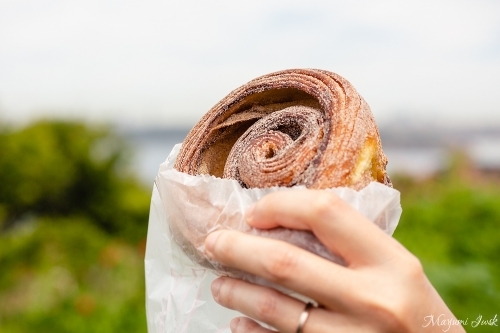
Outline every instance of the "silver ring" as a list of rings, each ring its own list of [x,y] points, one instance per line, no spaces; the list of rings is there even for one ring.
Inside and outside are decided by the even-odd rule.
[[[297,328],[296,333],[302,333],[303,328],[307,320],[310,313],[310,309],[313,307],[313,303],[309,302],[308,302],[305,307],[301,314],[300,314],[298,327]]]

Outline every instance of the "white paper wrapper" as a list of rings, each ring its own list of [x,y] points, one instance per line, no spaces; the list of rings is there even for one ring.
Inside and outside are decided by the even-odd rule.
[[[289,188],[277,187],[262,189],[244,189],[234,180],[222,179],[207,175],[193,176],[178,172],[173,167],[181,145],[176,145],[165,162],[161,166],[153,189],[145,258],[147,319],[149,332],[187,332],[191,333],[204,332],[230,332],[229,323],[232,318],[239,315],[237,312],[223,308],[213,300],[210,290],[210,284],[216,276],[214,270],[220,275],[228,275],[264,285],[272,285],[267,281],[245,273],[229,269],[207,259],[203,256],[205,236],[210,232],[220,229],[232,229],[271,238],[282,239],[336,262],[342,264],[343,260],[332,253],[326,248],[309,232],[280,229],[265,231],[252,228],[245,223],[243,217],[245,209],[267,194],[276,191],[291,191],[305,188],[301,186]],[[336,194],[376,224],[389,235],[393,233],[401,216],[400,196],[399,192],[379,183],[373,183],[358,192],[348,188],[325,189]]]

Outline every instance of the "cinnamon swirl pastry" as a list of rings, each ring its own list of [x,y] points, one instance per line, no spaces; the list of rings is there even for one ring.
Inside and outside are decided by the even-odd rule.
[[[393,187],[385,170],[387,159],[382,150],[378,130],[368,105],[349,82],[335,73],[313,69],[292,69],[261,76],[233,91],[207,112],[188,134],[177,157],[175,168],[179,171],[192,175],[209,174],[218,177],[235,179],[246,188],[303,185],[309,188],[349,187],[359,190],[374,181]]]

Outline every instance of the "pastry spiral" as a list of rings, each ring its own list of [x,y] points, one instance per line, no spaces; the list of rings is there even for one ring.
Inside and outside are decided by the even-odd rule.
[[[382,150],[378,130],[368,105],[347,80],[332,72],[313,69],[293,69],[273,73],[259,77],[233,91],[207,112],[188,134],[177,157],[175,167],[178,171],[193,175],[208,174],[224,178],[236,179],[242,186],[247,188],[304,185],[309,188],[349,187],[360,190],[374,180],[392,187],[386,172],[387,159]]]

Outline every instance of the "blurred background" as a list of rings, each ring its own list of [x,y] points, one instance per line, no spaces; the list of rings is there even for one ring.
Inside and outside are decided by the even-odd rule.
[[[349,80],[370,105],[379,126],[395,187],[401,191],[403,215],[394,236],[421,259],[427,274],[458,319],[492,318],[500,312],[500,93],[500,4],[497,0],[341,1],[193,1],[118,1],[0,0],[0,332],[146,332],[143,263],[151,189],[159,166],[175,143],[180,143],[199,118],[231,90],[260,75],[287,68],[319,68],[336,72]],[[475,332],[494,332],[496,327],[468,328]]]

